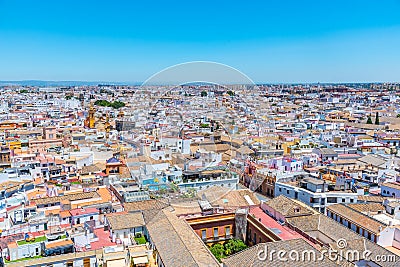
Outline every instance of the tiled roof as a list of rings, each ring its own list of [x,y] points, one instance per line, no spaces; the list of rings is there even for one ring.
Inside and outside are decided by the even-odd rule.
[[[241,154],[253,154],[254,152],[253,150],[246,146],[241,146],[238,150],[237,148],[237,152]]]
[[[320,151],[322,155],[337,155],[338,153],[333,150],[334,149],[326,148],[321,148]]]
[[[314,213],[312,209],[301,203],[299,203],[291,199],[290,199],[283,195],[281,195],[277,197],[272,199],[267,202],[265,204],[281,214],[282,215],[288,218],[289,217],[297,216],[310,215]]]
[[[380,222],[345,205],[341,204],[335,204],[328,207],[327,206],[327,210],[329,210],[337,214],[338,214],[347,220],[354,223],[360,227],[361,227],[370,231],[373,233],[378,234],[381,230],[381,229],[386,227],[386,225]]]
[[[112,230],[116,230],[129,229],[137,227],[144,226],[145,224],[143,216],[141,212],[134,212],[136,213],[120,214],[117,215],[113,214],[107,214],[106,217]]]
[[[204,243],[188,224],[185,220],[177,218],[167,207],[164,210],[158,211],[146,225],[149,233],[165,267],[183,266],[187,267],[210,266],[221,266]]]
[[[334,242],[335,242],[339,239],[343,238],[347,240],[353,240],[363,238],[351,230],[332,219],[324,215],[320,214],[316,214],[311,216],[307,216],[295,217],[287,219],[288,223],[297,228],[303,232],[313,236],[319,232],[320,233],[326,236]]]
[[[242,207],[252,205],[260,205],[260,200],[256,197],[252,191],[248,189],[234,190],[217,186],[212,186],[212,187],[199,191],[197,194],[200,199],[207,199],[212,206],[220,206],[228,208],[231,207]]]
[[[316,258],[320,258],[321,254],[319,251],[302,239],[294,239],[290,240],[265,243],[260,243],[247,249],[233,255],[222,260],[225,267],[261,267],[268,266],[291,267],[326,266],[341,266],[329,260],[328,257],[324,257],[321,261],[315,261],[311,265],[309,261],[303,260],[299,257],[300,260],[293,260],[287,255],[282,257],[287,259],[287,261],[281,260],[276,256],[270,257],[270,251],[286,251],[288,254],[292,251],[297,251],[301,255],[301,251],[311,251],[315,252]],[[266,259],[259,258],[263,256],[264,251],[266,251],[267,255]]]
[[[348,204],[348,208],[349,207],[359,212],[365,213],[368,212],[373,212],[384,211],[385,209],[385,208],[382,204],[378,203],[357,203],[355,204]]]
[[[83,166],[81,172],[81,174],[94,173],[100,172],[104,169],[102,169],[95,165],[90,165],[88,166]]]
[[[171,203],[171,206],[174,210],[174,212],[177,216],[182,215],[186,215],[199,214],[203,211],[202,210],[197,200],[189,199],[188,200],[175,203]]]
[[[383,159],[377,156],[373,155],[367,155],[357,160],[365,164],[370,165],[370,164],[375,167],[377,167],[384,164],[386,161]]]
[[[363,260],[365,255],[365,251],[371,252],[369,259],[373,262],[377,264],[376,266],[389,267],[395,267],[399,266],[400,258],[399,256],[395,254],[373,242],[365,238],[354,240],[346,240],[346,247],[340,250],[336,243],[331,243],[330,247],[338,251],[338,255],[346,255],[346,251],[358,251],[359,253],[360,260]],[[383,259],[383,256],[388,259],[389,257],[393,257],[393,259],[384,261],[380,260],[381,261],[375,261],[378,259]],[[367,266],[372,266],[371,264]]]
[[[94,198],[98,198],[100,197],[98,193],[96,192],[82,192],[84,193],[70,194],[62,196],[50,197],[37,199],[31,200],[34,201],[36,205],[42,205],[60,202],[65,200],[72,201],[87,199]]]
[[[371,202],[382,203],[386,198],[379,196],[369,196],[361,195],[357,197],[358,202]]]
[[[125,210],[129,212],[141,211],[150,210],[154,210],[152,209],[158,210],[162,209],[168,206],[168,204],[167,203],[160,200],[152,199],[151,200],[137,201],[123,204]]]

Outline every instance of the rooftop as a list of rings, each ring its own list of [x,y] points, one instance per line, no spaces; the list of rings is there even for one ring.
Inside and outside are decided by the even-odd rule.
[[[346,205],[342,204],[335,204],[327,207],[327,210],[329,210],[343,217],[347,220],[352,222],[360,227],[368,230],[375,234],[379,234],[386,226],[386,225],[376,220],[371,218],[364,214]],[[356,206],[356,208],[360,209],[360,206]]]
[[[132,228],[144,226],[145,224],[143,216],[141,212],[133,212],[135,213],[119,214],[107,214],[106,217],[111,229],[114,230],[130,229]]]
[[[274,198],[264,203],[267,207],[268,206],[274,210],[287,218],[307,215],[311,215],[315,213],[315,211],[311,208],[307,206],[303,203],[290,199],[283,195]]]
[[[220,265],[204,243],[188,224],[185,220],[177,218],[167,207],[154,215],[147,223],[148,231],[154,242],[157,250],[161,257],[165,266],[181,266],[196,267],[201,266],[218,267]],[[173,244],[173,249],[171,249],[171,244]]]
[[[264,243],[260,243],[233,255],[226,258],[222,260],[225,267],[235,267],[239,266],[244,267],[277,266],[282,267],[306,267],[310,266],[310,262],[306,260],[294,260],[287,256],[287,261],[279,260],[279,257],[269,257],[267,256],[265,260],[260,259],[259,253],[261,250],[268,251],[298,251],[298,252],[307,250],[308,251],[313,251],[318,258],[321,257],[321,253],[303,239],[293,239],[289,240],[279,241],[274,242]],[[323,257],[323,260],[319,264],[314,266],[338,266],[337,264],[331,261],[327,257]]]

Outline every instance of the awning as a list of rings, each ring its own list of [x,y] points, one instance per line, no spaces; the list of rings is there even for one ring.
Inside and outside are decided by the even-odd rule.
[[[133,258],[134,265],[135,264],[143,264],[148,263],[148,259],[147,256],[139,256],[141,257],[137,257]]]
[[[116,260],[107,260],[106,265],[107,263],[107,267],[119,267],[126,266],[125,261],[125,259],[118,259]]]

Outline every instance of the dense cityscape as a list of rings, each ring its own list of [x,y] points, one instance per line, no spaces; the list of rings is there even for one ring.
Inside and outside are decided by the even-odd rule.
[[[400,0],[273,1],[203,1],[0,0],[0,267],[342,267],[400,267]]]
[[[175,86],[133,86],[123,85],[51,86],[45,87],[10,84],[1,86],[0,127],[1,154],[0,167],[0,219],[2,264],[9,266],[227,266],[290,266],[309,266],[310,261],[287,261],[274,257],[260,258],[261,249],[311,251],[318,259],[326,249],[350,249],[358,255],[342,253],[334,258],[322,257],[316,266],[397,266],[400,252],[400,83],[348,84],[209,85],[195,84]],[[372,255],[364,256],[363,251],[370,251]],[[346,246],[341,247],[339,241],[344,241]]]

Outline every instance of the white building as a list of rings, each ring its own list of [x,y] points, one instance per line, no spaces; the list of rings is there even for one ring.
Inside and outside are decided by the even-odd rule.
[[[328,191],[328,187],[324,180],[318,179],[304,179],[300,186],[296,186],[291,184],[280,182],[275,182],[275,197],[282,195],[286,196],[290,198],[299,200],[322,213],[325,213],[325,207],[333,204],[342,203],[357,203],[357,194],[352,192],[344,191]]]
[[[400,183],[394,182],[386,182],[388,183],[383,183],[381,186],[381,195],[385,197],[387,197],[400,198]]]

